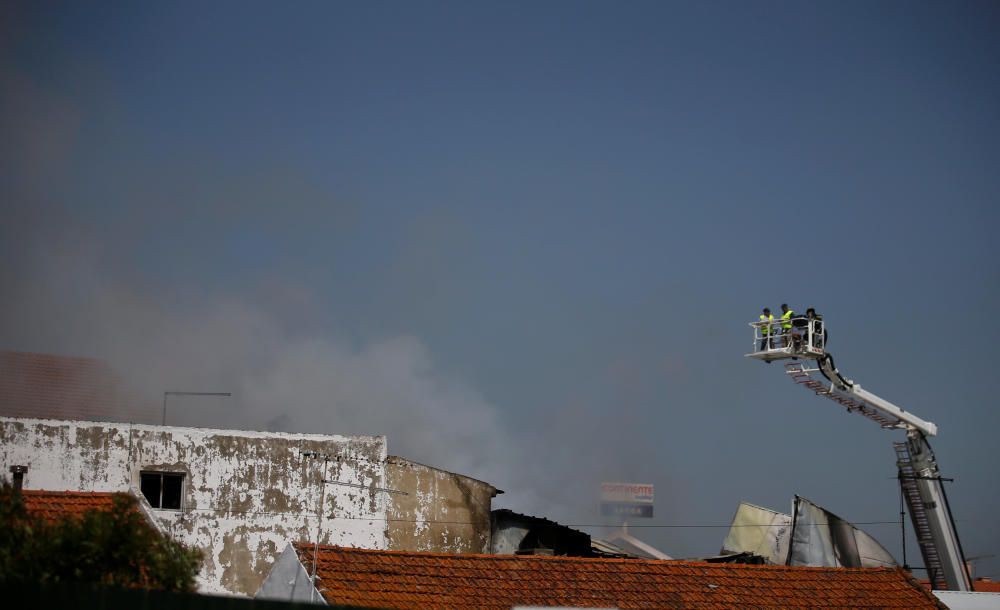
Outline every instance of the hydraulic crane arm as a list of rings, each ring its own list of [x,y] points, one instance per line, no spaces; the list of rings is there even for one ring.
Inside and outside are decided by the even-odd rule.
[[[965,565],[964,556],[951,513],[939,469],[927,437],[937,434],[937,426],[862,388],[851,380],[844,378],[835,367],[831,356],[827,354],[816,360],[816,367],[808,366],[804,361],[794,361],[785,366],[786,372],[797,383],[846,407],[848,411],[863,415],[879,423],[885,429],[905,429],[908,437],[904,443],[895,443],[900,486],[907,504],[916,536],[933,588],[961,591],[973,591]],[[818,372],[825,378],[826,382],[814,378],[810,375]]]
[[[899,480],[932,587],[960,591],[973,591],[972,585],[937,463],[927,438],[937,434],[937,426],[866,390],[852,380],[845,378],[836,368],[833,358],[825,349],[826,333],[819,326],[823,321],[809,319],[800,329],[782,333],[776,338],[771,322],[751,322],[755,330],[754,351],[747,356],[768,362],[791,359],[785,366],[786,373],[798,384],[845,407],[848,411],[864,415],[887,429],[901,429],[906,431],[906,441],[894,443],[899,471]],[[819,373],[825,381],[815,377],[813,373]]]

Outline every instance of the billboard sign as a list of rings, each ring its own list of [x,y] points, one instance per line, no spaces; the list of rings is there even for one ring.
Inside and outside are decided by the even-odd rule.
[[[653,484],[605,482],[601,484],[601,514],[605,516],[653,518],[654,492]]]

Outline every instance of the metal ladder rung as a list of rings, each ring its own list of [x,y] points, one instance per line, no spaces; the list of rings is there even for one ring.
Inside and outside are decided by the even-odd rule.
[[[901,475],[899,480],[901,488],[909,506],[916,536],[919,545],[928,571],[928,577],[933,581],[935,588],[943,588],[947,586],[944,577],[940,556],[932,535],[922,499],[914,481],[916,475],[906,443],[893,443],[897,457],[897,464]]]
[[[798,363],[785,364],[786,373],[792,378],[794,382],[811,390],[817,395],[825,397],[836,402],[850,411],[859,413],[877,422],[885,429],[891,429],[899,427],[900,423],[898,419],[889,418],[851,397],[838,394],[831,384],[811,377],[810,373],[815,371],[807,371],[804,364]]]

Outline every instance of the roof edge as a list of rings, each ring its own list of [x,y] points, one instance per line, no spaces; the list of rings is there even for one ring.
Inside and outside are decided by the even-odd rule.
[[[456,476],[479,483],[492,489],[494,493],[494,497],[504,493],[504,491],[487,482],[480,479],[434,466],[415,461],[408,458],[395,455],[387,455],[386,460],[387,463],[396,462],[404,462],[408,464],[420,466],[441,472]]]
[[[724,566],[728,569],[777,571],[781,572],[788,571],[800,572],[805,571],[817,572],[858,573],[893,572],[901,569],[897,567],[883,567],[861,568],[760,565],[734,564],[724,564],[701,561],[636,559],[620,558],[602,558],[532,555],[467,554],[397,550],[366,549],[333,545],[315,545],[315,543],[303,540],[291,543],[301,558],[303,553],[313,554],[314,550],[322,551],[347,552],[362,554],[452,559],[513,560],[520,561],[622,563],[632,565],[641,563],[656,564],[668,564],[674,566],[707,567],[714,569]]]
[[[169,426],[122,421],[107,421],[17,417],[0,415],[0,421],[25,422],[37,423],[49,425],[59,425],[66,424],[73,425],[118,426],[153,431],[189,431],[206,434],[241,435],[254,438],[282,438],[292,440],[328,441],[351,440],[361,440],[377,441],[387,445],[387,435],[353,435],[286,432],[275,432],[256,430],[226,429],[190,426]]]

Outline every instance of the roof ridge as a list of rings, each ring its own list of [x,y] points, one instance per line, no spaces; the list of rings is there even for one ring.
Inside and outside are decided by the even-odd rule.
[[[922,586],[917,578],[913,576],[912,572],[906,570],[899,566],[894,568],[903,575],[912,585],[921,590],[921,593],[940,608],[947,609],[948,607],[938,598],[933,593],[933,592]]]
[[[42,495],[68,497],[99,497],[116,495],[120,494],[131,495],[126,491],[82,491],[64,490],[58,491],[54,490],[34,489],[22,489],[20,494],[33,496]]]
[[[345,552],[371,555],[404,556],[433,559],[507,560],[553,562],[606,563],[636,565],[647,564],[680,567],[707,567],[715,569],[730,569],[758,571],[793,571],[798,573],[803,571],[826,572],[836,571],[838,573],[850,572],[867,573],[896,571],[896,567],[834,567],[727,564],[714,562],[681,560],[665,560],[634,558],[618,558],[530,555],[513,555],[474,553],[455,553],[378,549],[368,549],[335,545],[318,545],[305,541],[296,541],[291,544],[298,551],[303,553],[305,559],[310,560],[314,550],[321,552]]]

